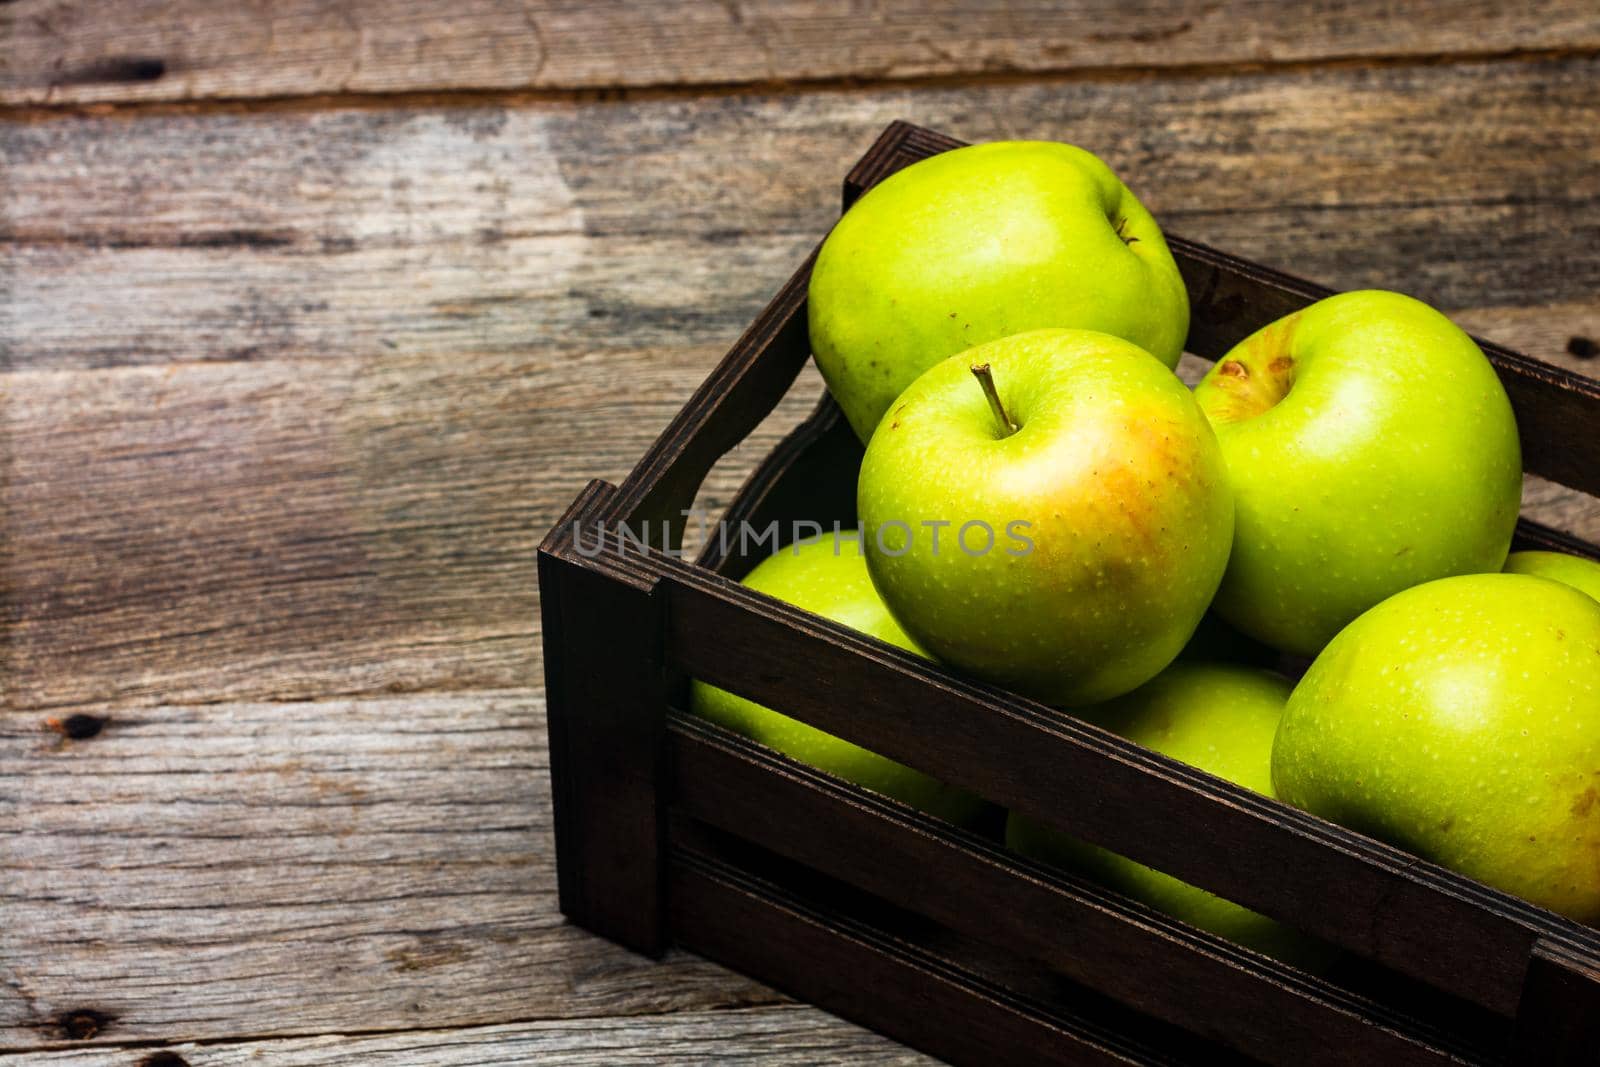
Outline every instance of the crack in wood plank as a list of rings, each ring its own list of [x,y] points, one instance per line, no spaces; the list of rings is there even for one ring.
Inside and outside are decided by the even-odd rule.
[[[975,77],[1124,76],[1199,68],[1213,75],[1290,64],[1361,61],[1429,61],[1590,51],[1600,46],[1600,18],[1581,0],[1543,0],[1521,6],[1450,0],[1412,13],[1375,0],[1336,4],[1313,0],[1268,6],[1249,0],[1138,9],[1104,0],[1069,5],[1034,3],[998,8],[885,4],[868,11],[811,0],[788,0],[747,13],[740,4],[680,0],[643,6],[612,3],[573,5],[534,0],[465,0],[444,15],[427,4],[400,0],[358,0],[334,6],[300,0],[263,7],[221,7],[198,0],[151,0],[104,12],[91,5],[59,2],[46,19],[0,11],[16,62],[0,76],[0,102],[16,104],[280,97],[339,90],[380,94],[393,91],[510,89],[609,92],[622,88],[678,92],[732,85],[761,88],[917,84]]]
[[[383,1030],[672,1011],[771,1003],[782,999],[743,979],[679,953],[658,964],[609,946],[563,923],[556,911],[542,700],[534,690],[328,702],[153,707],[90,740],[56,749],[40,729],[21,729],[14,714],[0,720],[0,853],[6,860],[0,951],[8,978],[0,987],[0,1053],[58,1043],[66,1016],[96,1012],[94,1042],[115,1044],[341,1031],[357,1018]]]
[[[936,1062],[821,1012],[799,1005],[766,1006],[591,1019],[578,1023],[517,1019],[490,1026],[453,1028],[419,1027],[402,1030],[342,1031],[318,1035],[232,1038],[176,1044],[137,1042],[79,1050],[37,1051],[0,1056],[0,1065],[23,1061],[47,1067],[171,1067],[180,1062],[196,1067],[221,1067],[258,1062],[263,1057],[319,1067],[404,1065],[408,1067],[526,1063],[548,1058],[574,1065],[649,1064],[667,1061],[759,1066],[835,1062],[881,1067],[920,1067]],[[134,1062],[126,1056],[154,1048],[162,1049]],[[154,1060],[161,1053],[178,1059]]]

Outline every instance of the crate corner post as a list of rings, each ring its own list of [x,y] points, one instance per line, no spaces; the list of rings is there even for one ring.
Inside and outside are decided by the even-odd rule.
[[[574,923],[642,954],[659,958],[671,943],[666,921],[665,730],[668,689],[664,646],[666,598],[657,579],[634,574],[582,552],[582,531],[599,521],[610,486],[587,489],[540,548],[538,560],[560,909]]]

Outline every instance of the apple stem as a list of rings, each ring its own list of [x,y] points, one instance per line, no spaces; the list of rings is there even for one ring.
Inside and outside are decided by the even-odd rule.
[[[971,365],[970,370],[978,380],[1001,431],[1001,439],[1015,432],[1020,428],[1007,415],[999,396],[990,365],[986,363]]]

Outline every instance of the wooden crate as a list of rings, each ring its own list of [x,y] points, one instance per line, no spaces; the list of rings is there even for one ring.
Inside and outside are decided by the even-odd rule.
[[[645,954],[680,945],[954,1063],[1224,1062],[1240,1059],[1293,1064],[1600,1063],[1600,932],[1140,747],[1060,711],[983,684],[737,585],[754,560],[724,555],[715,538],[695,563],[671,553],[696,490],[713,463],[771,412],[809,356],[805,309],[808,260],[756,320],[620,487],[591,482],[544,541],[539,554],[561,907],[574,922]],[[1085,881],[1012,854],[997,843],[805,766],[681,711],[687,676],[699,677],[1343,946],[1351,959],[1323,978],[1233,945]],[[1593,495],[1600,490],[1600,384],[1482,341],[1518,412],[1527,470]],[[861,448],[831,401],[825,401],[748,479],[726,518],[854,524],[854,475]],[[1189,352],[1213,360],[1255,329],[1330,292],[1184,239],[1169,238],[1193,303]],[[960,143],[904,123],[892,124],[846,178],[845,204],[890,172]],[[1520,542],[1596,556],[1597,548],[1525,521]],[[624,533],[648,528],[648,552]]]

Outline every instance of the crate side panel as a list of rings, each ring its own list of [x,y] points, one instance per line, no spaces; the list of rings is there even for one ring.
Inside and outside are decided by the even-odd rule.
[[[1493,1057],[1449,1039],[1438,1030],[1333,986],[1122,900],[1093,885],[1054,874],[935,819],[776,755],[676,712],[668,724],[676,802],[687,814],[1005,951],[1028,956],[1133,1008],[1248,1054],[1337,1067],[1352,1061],[1428,1066],[1456,1061],[1451,1050],[1480,1063]]]
[[[1039,1009],[950,961],[881,935],[832,911],[809,906],[771,884],[764,884],[686,847],[675,848],[671,869],[672,923],[679,945],[952,1064],[988,1067],[996,1063],[1090,1065],[1175,1063],[1172,1057],[1148,1048],[1138,1035],[1112,1033],[1088,1021]]]
[[[673,587],[672,654],[687,672],[1158,869],[1299,927],[1509,1017],[1514,1012],[1535,930],[1545,923],[1592,942],[1590,932],[1393,849],[1141,748],[1058,711],[957,679],[914,657],[743,589],[680,572]]]

